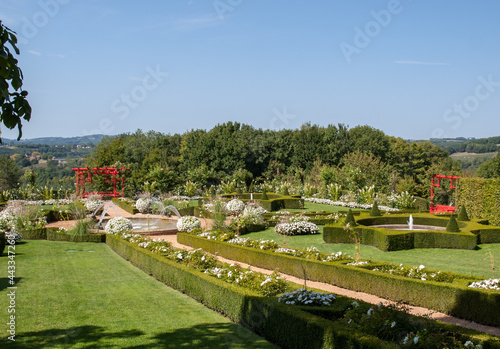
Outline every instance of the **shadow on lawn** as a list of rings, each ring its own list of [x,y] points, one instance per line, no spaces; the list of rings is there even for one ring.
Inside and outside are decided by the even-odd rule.
[[[96,326],[83,326],[64,329],[53,329],[34,332],[21,333],[16,336],[16,342],[10,342],[7,348],[18,348],[22,349],[33,348],[70,348],[74,346],[81,348],[116,348],[121,346],[114,339],[118,339],[126,346],[122,347],[137,349],[156,348],[229,348],[235,347],[246,348],[273,348],[270,344],[263,339],[251,338],[253,333],[241,326],[230,323],[216,323],[212,324],[203,324],[171,331],[142,338],[145,344],[135,345],[127,345],[123,339],[147,335],[141,330],[127,330],[119,332],[107,332],[104,327]]]
[[[1,277],[0,280],[0,291],[2,291],[12,286],[17,286],[17,284],[23,279],[19,277],[16,277],[14,278],[15,284],[13,285],[10,284],[11,279],[7,277]]]

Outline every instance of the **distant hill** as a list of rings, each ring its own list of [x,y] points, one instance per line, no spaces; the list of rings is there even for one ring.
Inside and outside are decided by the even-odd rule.
[[[494,136],[496,137],[482,138],[466,138],[462,137],[454,138],[431,138],[430,141],[433,144],[438,146],[447,151],[451,154],[458,153],[477,153],[479,154],[496,152],[500,150],[500,136]],[[419,142],[425,140],[409,140],[409,142]]]
[[[91,135],[78,137],[45,137],[29,139],[21,139],[20,141],[4,138],[2,138],[2,142],[4,145],[33,144],[56,145],[82,145],[91,144],[95,145],[99,143],[103,137],[107,136],[100,134],[95,135]]]

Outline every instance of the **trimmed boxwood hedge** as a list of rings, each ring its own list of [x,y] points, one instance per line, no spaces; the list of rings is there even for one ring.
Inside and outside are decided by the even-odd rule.
[[[470,219],[488,219],[492,225],[500,225],[500,178],[493,179],[471,178],[460,178],[458,185],[458,206],[464,206],[466,209]]]
[[[114,203],[121,208],[131,214],[135,214],[139,212],[136,208],[123,201],[118,198],[112,198],[112,202]]]
[[[408,215],[386,215],[379,217],[369,217],[363,216],[357,219],[358,226],[355,229],[361,233],[361,243],[373,246],[385,251],[392,251],[419,248],[441,248],[464,249],[473,249],[477,248],[477,244],[484,243],[496,243],[500,242],[500,227],[489,226],[482,224],[478,221],[462,222],[458,222],[461,232],[456,233],[443,231],[421,231],[397,230],[371,227],[371,225],[398,224],[407,224],[408,219]],[[349,236],[349,232],[344,230],[342,222],[325,226],[323,233],[323,238],[326,243],[353,243],[352,237]],[[446,227],[449,221],[449,217],[439,217],[429,214],[414,215],[414,224]]]
[[[269,298],[261,297],[249,290],[222,281],[196,270],[191,269],[134,245],[114,235],[109,235],[106,243],[116,252],[144,271],[167,285],[185,293],[209,307],[228,316],[233,321],[245,325],[260,335],[282,347],[295,348],[396,348],[396,346],[371,336],[354,331],[338,323],[314,315],[298,308],[278,303],[275,298]]]
[[[57,241],[80,242],[94,242],[98,243],[105,242],[106,238],[106,234],[102,233],[90,234],[82,234],[82,235],[67,233],[59,232],[57,228],[42,228],[38,229],[21,231],[20,233],[23,240],[42,240]]]
[[[57,241],[80,242],[87,242],[102,243],[106,241],[106,234],[102,233],[88,234],[78,234],[64,233],[60,232],[55,229],[47,229],[47,240],[52,241]]]
[[[388,299],[428,308],[487,325],[500,326],[500,292],[467,288],[465,280],[454,284],[406,278],[346,265],[342,262],[328,263],[304,259],[282,254],[245,247],[207,239],[184,233],[177,233],[177,242],[196,248],[200,248],[211,253],[216,253],[223,257],[256,266],[273,270],[277,269],[283,273],[303,278],[305,273],[308,280],[323,282],[356,291],[369,293]],[[477,278],[463,276],[466,280],[477,281]]]

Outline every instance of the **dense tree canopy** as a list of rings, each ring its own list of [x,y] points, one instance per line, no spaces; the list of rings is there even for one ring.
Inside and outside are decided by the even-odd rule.
[[[18,187],[21,176],[21,172],[14,160],[11,159],[6,156],[2,156],[0,159],[0,191],[12,189]]]
[[[268,130],[256,129],[251,126],[234,122],[229,122],[215,126],[212,130],[192,130],[182,134],[166,135],[155,132],[138,132],[103,139],[94,153],[85,160],[88,166],[112,166],[117,163],[132,169],[127,175],[130,188],[134,192],[142,191],[146,181],[154,184],[159,191],[169,191],[183,184],[188,180],[195,182],[200,187],[206,187],[226,181],[260,182],[270,180],[322,184],[338,183],[350,189],[373,185],[380,191],[388,192],[396,187],[396,183],[404,180],[404,187],[410,186],[420,195],[426,195],[430,171],[452,171],[460,168],[443,150],[429,142],[419,142],[409,143],[402,139],[387,136],[381,131],[368,126],[358,126],[351,129],[342,124],[324,127],[307,123],[298,129]]]

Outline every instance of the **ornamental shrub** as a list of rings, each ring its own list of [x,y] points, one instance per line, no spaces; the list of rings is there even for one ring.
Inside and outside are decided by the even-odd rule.
[[[336,298],[334,294],[323,293],[315,292],[311,290],[304,289],[300,289],[293,292],[284,293],[278,298],[278,302],[293,305],[321,306],[330,306],[334,302]]]
[[[350,226],[356,226],[356,222],[351,209],[349,208],[347,215],[344,222],[344,225],[346,225],[350,224]]]
[[[136,201],[136,205],[135,203],[137,210],[141,213],[146,213],[150,209],[152,201],[150,198],[140,198]]]
[[[465,206],[462,205],[460,208],[457,220],[460,221],[470,221],[470,220],[467,213]]]
[[[245,205],[243,201],[237,199],[233,199],[226,204],[226,209],[232,214],[237,214],[242,211],[245,207]]]
[[[298,221],[300,222],[288,223],[280,223],[275,226],[275,232],[281,235],[293,236],[294,235],[304,235],[315,234],[319,232],[319,229],[317,225],[313,223],[305,221]]]
[[[460,230],[456,219],[454,215],[452,215],[446,227],[446,231],[449,232],[460,232]]]
[[[261,200],[269,200],[269,199],[265,190],[264,190],[261,197]]]
[[[378,207],[378,204],[376,200],[373,200],[372,208],[370,212],[370,216],[381,216],[381,213]]]
[[[106,225],[105,227],[105,231],[107,234],[120,235],[132,231],[132,224],[130,220],[126,218],[119,216],[120,217],[115,217],[110,219]]]
[[[81,201],[85,207],[89,212],[94,212],[101,208],[103,205],[104,207],[104,202],[98,198],[85,198],[81,200]]]
[[[183,216],[178,220],[177,225],[177,229],[181,232],[190,232],[195,229],[200,227],[201,225],[201,221],[197,218],[193,216]]]

